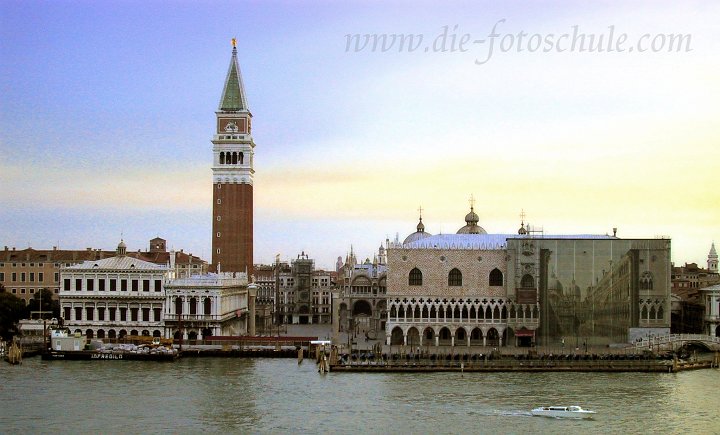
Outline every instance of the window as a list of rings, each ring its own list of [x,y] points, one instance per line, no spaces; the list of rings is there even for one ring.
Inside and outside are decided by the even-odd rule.
[[[153,308],[154,317],[154,321],[158,322],[161,321],[161,308]]]
[[[94,279],[87,279],[86,281],[87,291],[93,291],[94,289]]]
[[[217,232],[216,235],[217,238],[220,238],[220,232]]]
[[[409,285],[413,286],[417,286],[422,285],[422,272],[417,268],[415,268],[410,271],[409,276]]]
[[[82,280],[80,279],[76,279],[75,282],[75,290],[77,291],[81,291],[82,289]]]
[[[12,291],[13,294],[16,294],[17,293],[17,289],[15,288],[13,288]]]
[[[115,321],[116,317],[116,308],[114,307],[110,307],[108,310],[109,317],[109,321]]]
[[[40,282],[44,282],[44,274],[43,272],[39,272],[38,275],[38,281]]]
[[[531,275],[527,274],[522,277],[521,282],[521,287],[524,288],[534,288],[534,279]]]
[[[36,293],[35,292],[35,290],[36,289],[33,288],[29,289],[29,293],[32,294]]]
[[[59,282],[59,272],[55,272],[54,275],[54,282]]]
[[[120,311],[120,321],[127,321],[127,309],[126,307],[122,307],[118,310]]]
[[[121,279],[121,291],[127,291],[127,279]]]
[[[17,280],[17,274],[16,272],[12,272],[11,276],[12,278],[12,282],[16,282]]]
[[[64,310],[63,316],[65,320],[70,320],[71,314],[71,307],[64,307],[63,312]]]
[[[21,294],[25,294],[26,293],[26,289],[25,288],[21,288],[20,291]]]
[[[117,280],[115,279],[110,279],[110,291],[116,291],[117,289]]]
[[[94,308],[92,307],[86,307],[86,320],[90,321],[94,320]]]
[[[132,286],[132,291],[137,292],[139,289],[139,284],[138,280],[134,279],[135,280],[131,280]]]
[[[69,291],[71,286],[71,280],[68,278],[67,278],[63,280],[63,290],[65,291]]]
[[[75,320],[82,320],[82,307],[75,307]]]
[[[0,272],[0,281],[4,281],[5,279],[4,272]]]
[[[101,291],[105,291],[105,280],[106,279],[102,278],[98,280],[98,290]]]
[[[448,285],[451,286],[461,286],[462,284],[462,274],[456,267],[449,272],[448,279]]]
[[[35,282],[35,274],[34,272],[30,272],[29,275],[29,281],[31,282]]]
[[[150,290],[150,280],[146,279],[144,280],[143,281],[143,291],[145,292],[149,292]]]
[[[26,274],[25,272],[21,272],[21,282],[25,282],[26,280]]]
[[[503,276],[502,272],[498,269],[496,268],[490,272],[489,277],[489,285],[492,286],[502,286],[503,284]]]
[[[162,288],[162,281],[160,280],[155,280],[154,287],[155,292],[160,292]]]
[[[143,308],[142,311],[142,320],[146,322],[149,322],[150,320],[150,308]]]
[[[643,290],[653,290],[653,282],[652,275],[650,272],[646,271],[641,275],[640,282],[640,289]]]
[[[97,308],[98,316],[98,320],[100,321],[104,321],[105,319],[105,307],[99,307]]]
[[[138,321],[138,308],[132,308],[130,309],[131,313],[131,321]]]

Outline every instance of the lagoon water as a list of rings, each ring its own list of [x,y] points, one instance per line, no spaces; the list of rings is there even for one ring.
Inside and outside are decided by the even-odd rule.
[[[21,366],[0,365],[0,433],[267,433],[379,433],[422,434],[492,433],[672,433],[705,434],[720,433],[720,409],[718,402],[720,371],[712,369],[669,374],[623,373],[438,373],[424,374],[394,373],[318,373],[311,360],[298,365],[294,359],[182,359],[175,363],[128,361],[43,361],[37,357],[25,359]],[[595,420],[572,420],[531,417],[529,410],[540,405],[578,404],[598,412]]]

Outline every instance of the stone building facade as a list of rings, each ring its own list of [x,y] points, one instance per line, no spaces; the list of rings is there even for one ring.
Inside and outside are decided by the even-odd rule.
[[[94,261],[109,258],[116,255],[116,251],[89,248],[81,250],[65,250],[54,247],[50,249],[37,249],[29,248],[18,250],[6,246],[0,253],[0,282],[8,291],[21,299],[27,304],[41,288],[45,288],[53,292],[56,298],[60,291],[61,284],[60,277],[60,270],[87,261]],[[165,239],[157,237],[149,241],[149,250],[128,252],[126,256],[161,265],[167,265],[173,273],[173,277],[188,277],[195,274],[202,274],[207,272],[208,266],[207,262],[196,256],[181,251],[167,250]]]
[[[526,229],[523,221],[517,234],[488,234],[478,223],[477,214],[471,209],[458,233],[417,237],[402,243],[396,241],[389,245],[387,287],[388,321],[386,329],[387,344],[416,346],[457,345],[498,346],[565,345],[577,347],[587,344],[600,345],[629,341],[638,336],[670,331],[670,239],[621,239],[613,235],[547,235]]]
[[[165,285],[164,317],[165,337],[169,338],[193,340],[221,336],[255,335],[255,319],[254,315],[255,295],[255,287],[248,284],[247,274],[226,272],[218,274],[213,273],[172,280]]]
[[[164,331],[163,306],[165,298],[164,286],[173,273],[167,266],[144,261],[127,255],[125,243],[121,242],[114,257],[88,261],[60,269],[61,289],[59,295],[61,314],[67,327],[88,337],[119,339],[127,335],[138,335],[162,337]]]
[[[364,262],[358,263],[352,248],[344,261],[338,269],[338,280],[332,295],[333,299],[333,338],[337,340],[340,332],[345,332],[350,337],[361,337],[366,336],[371,339],[381,338],[384,334],[387,317],[387,278],[386,249],[382,244],[372,261],[368,257]]]

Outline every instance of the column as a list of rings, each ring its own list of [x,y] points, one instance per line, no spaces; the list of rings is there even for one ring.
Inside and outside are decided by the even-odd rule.
[[[332,308],[331,320],[332,324],[332,334],[331,339],[334,344],[339,344],[339,303],[338,299],[339,299],[337,294],[331,294]]]
[[[248,321],[249,319],[248,331],[249,335],[254,336],[256,335],[255,314],[255,304],[256,296],[254,287],[252,290],[248,287],[249,292],[248,297]]]
[[[434,338],[435,338],[435,345],[436,347],[439,346],[439,336],[437,333]]]
[[[469,334],[467,334],[467,347],[470,347],[471,343],[471,335]]]

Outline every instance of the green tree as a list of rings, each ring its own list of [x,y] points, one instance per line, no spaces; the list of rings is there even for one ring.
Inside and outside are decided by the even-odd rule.
[[[0,336],[4,340],[9,341],[12,337],[18,333],[17,326],[17,322],[24,317],[26,307],[22,300],[14,295],[6,292],[4,287],[0,283]]]
[[[35,312],[42,311],[43,313],[42,318],[52,318],[50,317],[59,318],[60,308],[59,301],[53,298],[53,292],[45,288],[42,288],[37,292],[29,302],[27,309],[28,317],[31,317],[32,313]],[[48,313],[52,311],[52,314]]]

